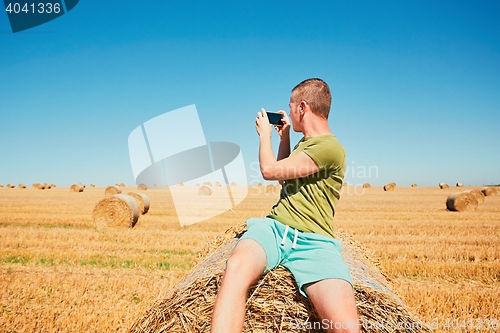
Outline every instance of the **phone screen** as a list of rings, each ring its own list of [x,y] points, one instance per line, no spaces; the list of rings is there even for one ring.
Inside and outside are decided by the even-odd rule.
[[[283,117],[284,116],[280,113],[272,112],[266,112],[269,120],[270,124],[276,126],[281,126],[283,125],[281,121],[281,120]]]

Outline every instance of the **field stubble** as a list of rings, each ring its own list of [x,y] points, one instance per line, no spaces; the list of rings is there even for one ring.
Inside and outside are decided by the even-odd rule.
[[[206,243],[231,226],[242,224],[248,217],[265,216],[277,199],[277,195],[251,190],[249,196],[234,209],[209,220],[187,227],[180,227],[168,192],[165,188],[145,191],[151,200],[151,209],[133,229],[108,228],[98,229],[92,225],[91,217],[94,204],[104,196],[104,188],[87,188],[83,193],[70,193],[67,187],[46,190],[0,188],[0,332],[125,332],[135,319],[148,309],[191,269],[198,253]],[[381,259],[381,267],[391,280],[393,289],[423,322],[439,321],[437,333],[460,327],[444,328],[446,320],[500,319],[500,196],[490,197],[476,211],[460,213],[445,211],[445,199],[454,189],[396,187],[394,192],[384,192],[380,186],[355,191],[347,187],[336,211],[335,227],[351,235]],[[128,193],[136,188],[124,188]]]

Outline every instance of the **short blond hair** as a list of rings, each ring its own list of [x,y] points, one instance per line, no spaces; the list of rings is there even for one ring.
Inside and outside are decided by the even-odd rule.
[[[299,104],[302,100],[308,103],[313,113],[317,115],[321,116],[327,119],[330,111],[331,103],[331,95],[329,87],[322,79],[316,78],[311,78],[303,81],[297,85],[292,89],[292,101]]]

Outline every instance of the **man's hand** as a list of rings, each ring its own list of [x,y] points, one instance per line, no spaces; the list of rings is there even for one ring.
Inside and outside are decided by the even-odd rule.
[[[284,134],[285,136],[289,135],[291,125],[288,116],[285,111],[281,110],[280,110],[277,112],[283,115],[281,122],[282,122],[282,126],[275,126],[275,130],[276,130],[280,137],[281,138]]]
[[[270,125],[269,120],[267,116],[267,114],[264,108],[262,108],[262,112],[258,112],[258,115],[256,119],[256,128],[258,135],[262,138],[270,138],[272,133],[272,128]]]

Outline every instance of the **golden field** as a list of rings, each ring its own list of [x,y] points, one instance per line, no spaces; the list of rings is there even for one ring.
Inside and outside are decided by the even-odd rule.
[[[149,214],[140,217],[138,224],[133,229],[113,228],[95,228],[92,223],[92,210],[97,201],[104,197],[104,188],[87,188],[81,193],[71,193],[68,187],[48,190],[0,188],[0,332],[126,332],[133,322],[159,299],[192,268],[198,254],[207,242],[231,226],[243,224],[248,217],[265,216],[277,199],[277,194],[264,194],[264,188],[251,188],[248,197],[232,210],[209,220],[186,227],[180,227],[167,189],[151,189],[143,192],[152,200]],[[457,188],[441,189],[430,187],[398,187],[392,192],[384,192],[381,187],[346,187],[336,213],[335,228],[349,234],[380,258],[381,268],[389,277],[394,291],[422,321],[436,324],[436,332],[493,332],[492,322],[500,320],[500,195],[486,198],[476,211],[459,213],[446,211],[445,200]],[[123,192],[135,191],[137,187],[124,187]]]

